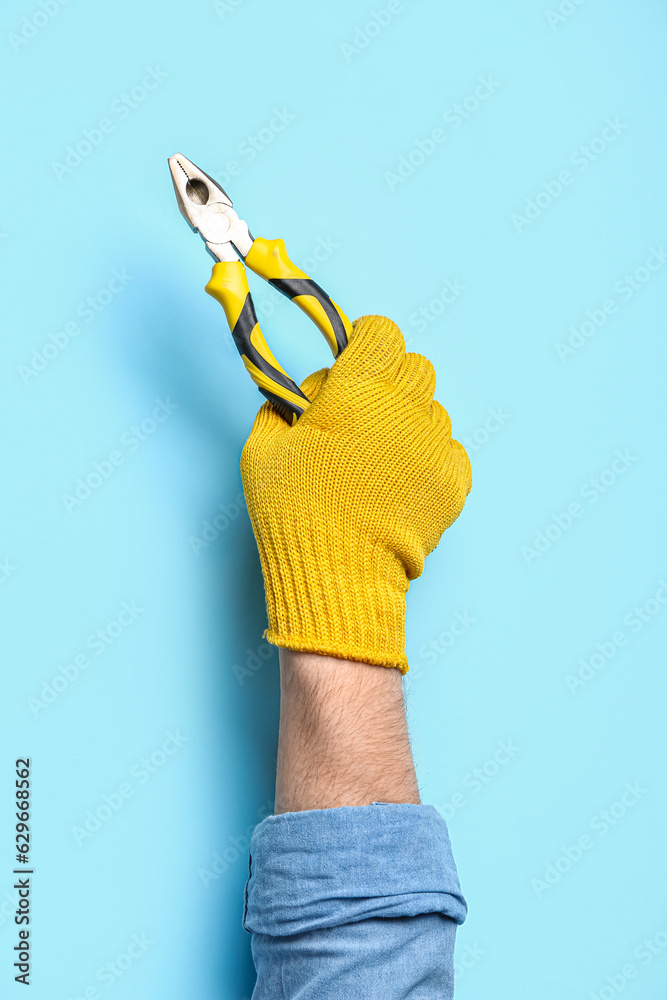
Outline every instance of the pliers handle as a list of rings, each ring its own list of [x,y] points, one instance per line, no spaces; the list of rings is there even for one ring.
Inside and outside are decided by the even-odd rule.
[[[211,279],[204,289],[223,306],[234,341],[246,368],[260,390],[279,410],[290,423],[295,423],[309,403],[306,396],[278,362],[268,346],[258,323],[243,263],[237,261],[214,263]],[[314,322],[326,339],[335,358],[347,344],[352,329],[350,321],[320,286],[289,259],[283,239],[269,240],[257,237],[245,258],[245,264],[297,305]]]
[[[271,401],[289,423],[294,424],[309,404],[309,400],[276,359],[268,346],[259,325],[249,288],[244,263],[302,309],[322,332],[336,358],[345,347],[352,332],[351,322],[320,286],[290,260],[283,240],[253,239],[245,223],[238,217],[226,192],[211,178],[179,153],[169,161],[179,206],[188,223],[204,238],[208,250],[217,261],[205,290],[222,305],[236,346],[249,373],[264,396]]]

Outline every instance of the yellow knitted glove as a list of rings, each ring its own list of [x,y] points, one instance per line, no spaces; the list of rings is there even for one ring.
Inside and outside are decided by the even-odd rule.
[[[435,376],[431,363],[420,355],[405,352],[403,336],[391,319],[369,315],[354,322],[350,343],[331,367],[310,375],[300,387],[312,402],[293,427],[287,424],[269,403],[262,405],[241,456],[241,477],[263,569],[269,625],[265,638],[278,646],[407,670],[404,642],[405,597],[410,581],[421,574],[425,558],[437,545],[443,532],[459,516],[471,487],[470,463],[463,447],[451,437],[450,416],[434,398]]]

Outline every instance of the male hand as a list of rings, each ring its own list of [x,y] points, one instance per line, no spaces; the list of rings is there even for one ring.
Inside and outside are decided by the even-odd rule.
[[[402,332],[389,318],[367,315],[354,323],[350,343],[331,367],[310,375],[300,386],[312,402],[293,427],[289,425],[268,402],[261,407],[240,458],[243,486],[263,568],[269,625],[266,638],[278,646],[400,669],[403,674],[408,668],[404,648],[405,595],[410,581],[421,575],[425,557],[436,547],[445,529],[459,516],[471,487],[470,463],[463,447],[451,437],[451,422],[445,409],[433,397],[436,377],[431,363],[419,354],[406,353]]]

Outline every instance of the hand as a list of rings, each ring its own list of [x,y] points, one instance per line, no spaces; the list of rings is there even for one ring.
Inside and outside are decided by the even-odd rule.
[[[433,399],[436,377],[431,363],[419,354],[406,353],[403,336],[391,319],[368,315],[354,322],[350,343],[330,369],[323,369],[308,377],[300,386],[312,402],[294,426],[289,426],[269,403],[262,405],[241,455],[241,470],[246,500],[259,550],[264,577],[269,626],[265,637],[277,646],[407,670],[404,642],[405,597],[410,581],[421,575],[425,557],[436,547],[445,529],[459,516],[471,487],[470,463],[463,447],[451,437],[451,420],[442,405]]]

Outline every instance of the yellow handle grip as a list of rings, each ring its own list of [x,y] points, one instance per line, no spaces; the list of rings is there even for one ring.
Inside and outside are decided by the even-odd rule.
[[[264,396],[272,402],[289,423],[294,424],[309,404],[309,400],[276,360],[267,344],[259,326],[248,284],[244,265],[240,261],[215,263],[211,278],[204,290],[217,300],[223,307],[234,341],[246,368]]]
[[[283,239],[269,240],[256,237],[245,259],[246,265],[289,298],[313,321],[325,337],[335,358],[346,347],[352,331],[352,325],[347,317],[318,284],[310,278],[289,259]]]

